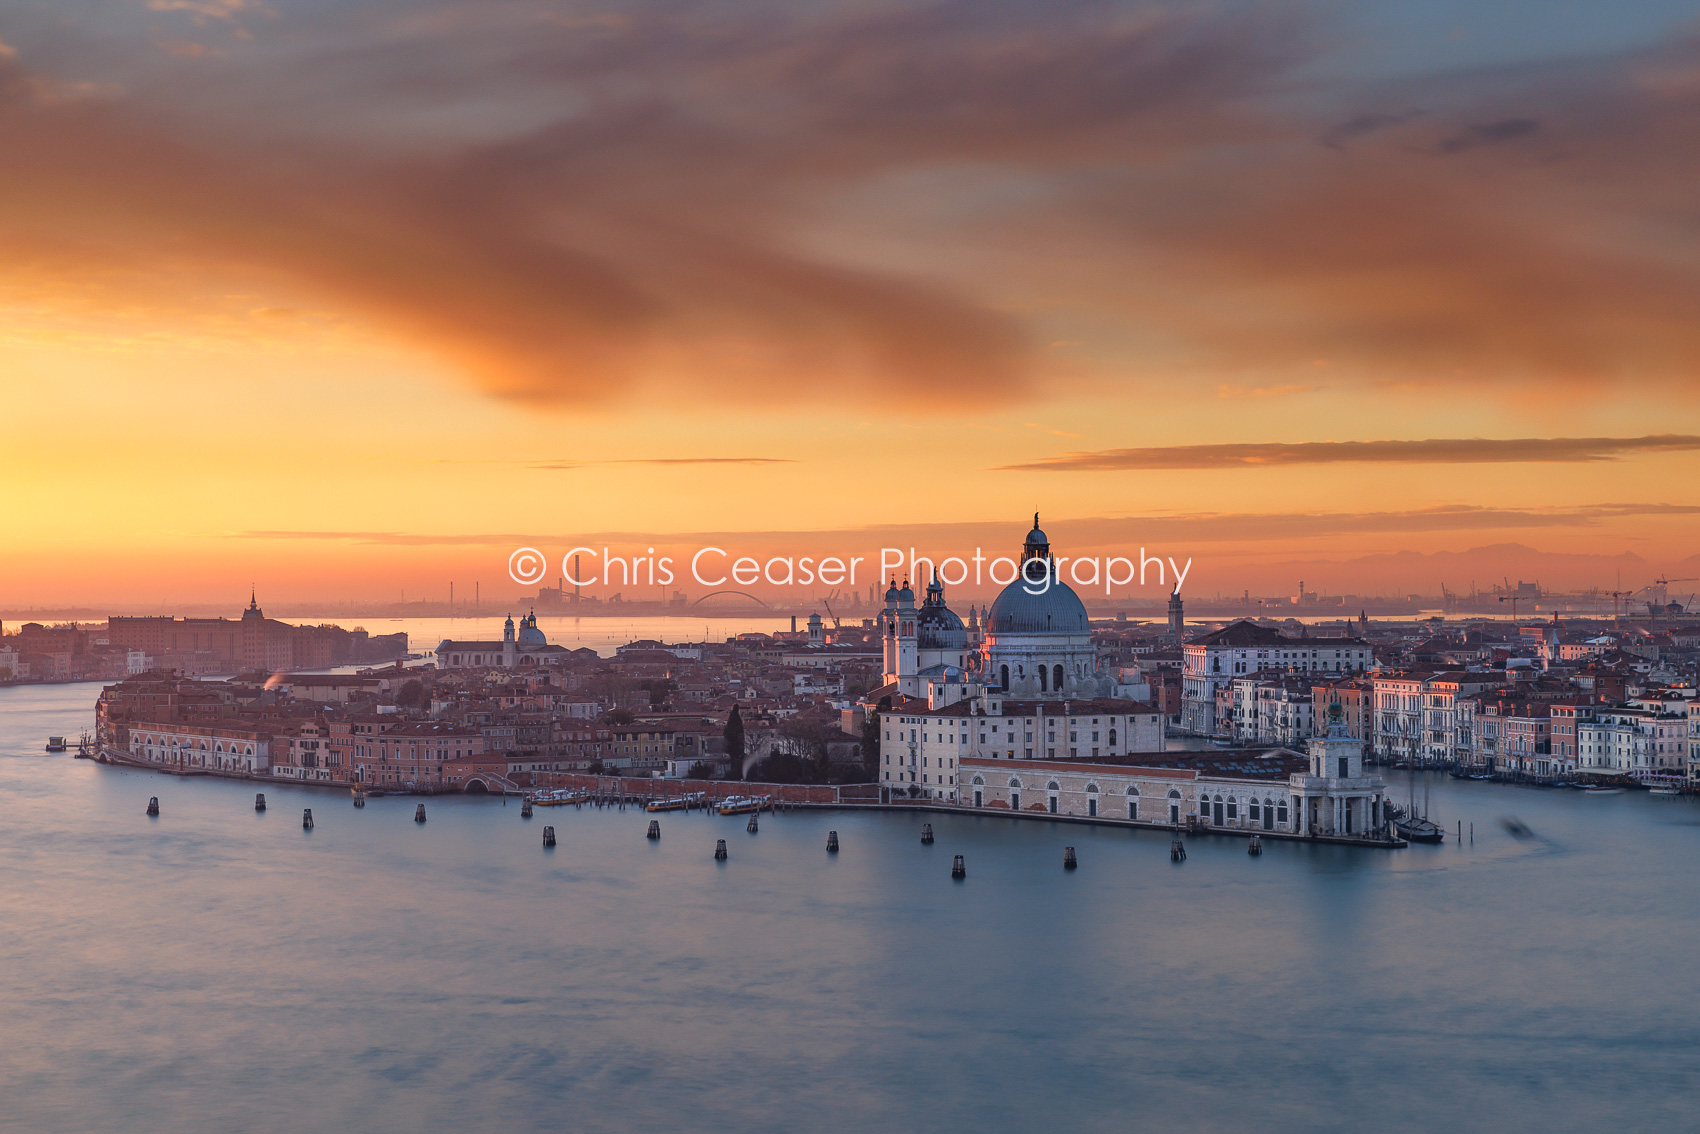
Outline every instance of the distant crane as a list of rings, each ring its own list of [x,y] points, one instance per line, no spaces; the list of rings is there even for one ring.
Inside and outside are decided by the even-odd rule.
[[[835,633],[841,630],[840,620],[833,611],[828,600],[823,599],[822,604],[832,621]]]
[[[1699,577],[1683,577],[1675,579],[1671,579],[1662,575],[1654,580],[1654,584],[1649,589],[1657,588],[1654,599],[1648,603],[1649,617],[1649,633],[1655,633],[1659,608],[1663,605],[1668,597],[1666,589],[1671,582],[1696,581]]]
[[[1513,627],[1518,626],[1518,621],[1517,602],[1526,596],[1515,593],[1508,595],[1501,595],[1498,601],[1501,603],[1510,602],[1512,606]]]
[[[1610,593],[1614,600],[1614,631],[1621,631],[1621,623],[1619,611],[1619,599],[1626,598],[1632,596],[1635,592],[1614,591]]]

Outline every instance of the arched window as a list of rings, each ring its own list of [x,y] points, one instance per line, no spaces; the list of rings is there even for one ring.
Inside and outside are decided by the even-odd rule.
[[[1047,691],[1047,671],[1045,666],[1039,666],[1038,673],[1041,692]]]
[[[1168,798],[1172,800],[1178,800],[1182,798],[1182,795],[1180,791],[1176,789],[1171,789],[1168,793]]]
[[[1226,805],[1226,818],[1230,821],[1236,820],[1238,816],[1238,812],[1237,798],[1231,795],[1227,798]]]
[[[985,786],[985,779],[980,775],[976,774],[972,780],[972,785],[977,786]]]
[[[1053,667],[1053,681],[1055,690],[1059,692],[1063,690],[1065,682],[1063,666],[1059,664]]]
[[[1019,789],[1022,787],[1022,783],[1018,777],[1012,777],[1009,781],[1008,786],[1012,789]]]
[[[1058,782],[1054,780],[1050,780],[1046,786],[1047,790],[1055,792],[1060,790]]]
[[[1108,741],[1111,746],[1117,745],[1117,731],[1113,726],[1108,733]]]
[[[1002,690],[1007,692],[1009,688],[1009,666],[1006,664],[1000,666],[1000,685]]]
[[[1095,783],[1088,783],[1085,789],[1087,793],[1096,794],[1100,791],[1099,785]]]

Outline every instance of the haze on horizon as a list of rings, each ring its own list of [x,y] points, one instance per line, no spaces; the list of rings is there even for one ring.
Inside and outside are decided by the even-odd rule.
[[[0,365],[9,428],[0,605],[245,601],[249,585],[299,601],[499,584],[513,544],[699,545],[705,535],[801,555],[904,539],[1002,552],[1037,511],[1071,554],[1130,554],[1142,544],[1199,561],[1188,589],[1280,593],[1301,578],[1340,593],[1525,577],[1571,588],[1698,574],[1700,490],[1700,20],[1679,3],[1108,3],[577,4],[287,0],[19,0],[0,15]]]

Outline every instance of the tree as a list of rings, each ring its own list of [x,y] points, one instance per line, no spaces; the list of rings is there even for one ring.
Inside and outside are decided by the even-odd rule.
[[[396,695],[396,704],[403,708],[411,708],[420,706],[425,700],[424,687],[418,679],[410,679],[402,685]]]
[[[743,767],[745,755],[745,731],[738,706],[733,706],[723,732],[723,738],[726,752],[730,759],[730,764],[727,779],[740,781],[743,777]]]
[[[599,775],[603,774],[605,767],[604,763],[599,759],[591,761],[587,768],[587,772],[592,775]]]
[[[694,761],[684,778],[692,780],[705,780],[714,778],[712,767],[703,761]]]

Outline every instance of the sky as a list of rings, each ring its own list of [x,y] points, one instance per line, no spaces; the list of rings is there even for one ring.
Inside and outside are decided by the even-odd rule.
[[[615,4],[208,0],[15,0],[0,10],[0,380],[7,430],[0,610],[74,602],[148,608],[246,599],[250,586],[289,602],[518,591],[504,576],[511,548],[747,546],[766,556],[898,545],[1012,550],[1038,511],[1059,550],[1104,556],[1148,549],[1198,563],[1187,586],[1208,593],[1439,591],[1523,576],[1573,588],[1700,574],[1700,197],[1700,3],[815,3]]]

